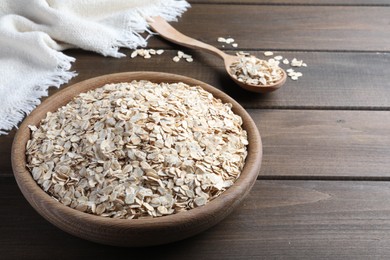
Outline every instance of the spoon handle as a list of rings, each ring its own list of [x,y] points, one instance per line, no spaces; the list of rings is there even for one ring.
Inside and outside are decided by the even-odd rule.
[[[153,30],[158,33],[164,38],[174,43],[185,46],[190,48],[201,49],[225,59],[227,55],[223,52],[215,47],[197,40],[187,36],[181,33],[174,28],[161,17],[159,16],[148,19],[148,23]]]

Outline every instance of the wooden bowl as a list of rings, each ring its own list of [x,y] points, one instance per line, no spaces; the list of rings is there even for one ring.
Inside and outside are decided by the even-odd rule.
[[[12,166],[17,183],[24,196],[37,212],[50,222],[59,228],[75,236],[103,244],[119,246],[149,246],[167,243],[187,238],[203,231],[218,223],[236,208],[249,192],[255,182],[260,169],[262,156],[262,143],[257,127],[246,111],[235,101],[226,94],[203,82],[190,78],[178,75],[154,72],[129,72],[102,76],[83,81],[60,91],[47,99],[40,105],[24,120],[16,134],[12,148]],[[176,82],[183,82],[187,84],[200,86],[224,102],[229,102],[233,104],[233,111],[243,118],[243,128],[247,131],[249,140],[248,153],[243,171],[233,186],[232,186],[220,196],[203,206],[184,212],[162,217],[147,219],[115,219],[93,215],[73,209],[58,202],[40,188],[34,180],[26,167],[26,145],[31,136],[27,125],[38,125],[48,111],[54,111],[67,103],[75,96],[82,92],[97,88],[109,83],[129,82],[133,80],[147,80],[158,83],[163,82],[171,83]]]

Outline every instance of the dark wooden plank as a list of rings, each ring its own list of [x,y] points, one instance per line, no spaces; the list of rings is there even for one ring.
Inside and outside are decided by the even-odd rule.
[[[239,44],[240,48],[251,49],[256,49],[260,48],[286,50],[335,50],[390,51],[390,32],[389,28],[390,16],[390,8],[384,7],[322,6],[291,6],[235,5],[200,5],[194,4],[192,8],[184,14],[178,23],[171,24],[182,32],[200,40],[214,44],[218,36],[232,36]],[[155,38],[150,41],[150,46],[168,46]]]
[[[282,5],[352,5],[362,5],[369,6],[380,5],[384,5],[388,6],[390,3],[388,0],[329,0],[212,0],[214,1],[206,0],[188,0],[192,4],[240,4],[263,5],[275,5],[273,4]]]
[[[8,135],[0,135],[0,177],[4,176],[8,176],[12,175],[11,158],[11,148],[14,136],[16,132],[16,129],[12,130]]]
[[[261,178],[303,178],[307,179],[346,178],[351,178],[390,179],[390,111],[339,111],[269,110],[248,110],[258,127],[263,141],[263,163],[260,175]],[[8,137],[0,136],[1,143],[0,152],[6,159],[0,161],[1,175],[7,176],[11,175],[11,167],[9,157],[13,135],[11,133]]]
[[[249,110],[259,129],[263,143],[263,164],[259,178],[312,178],[331,179],[355,178],[390,179],[390,111],[371,112],[363,111],[313,111],[291,110]]]
[[[301,71],[304,75],[296,82],[289,79],[283,87],[275,92],[266,95],[256,94],[240,89],[226,74],[222,60],[209,54],[197,51],[186,50],[187,53],[193,54],[194,62],[190,63],[182,61],[178,63],[173,62],[172,58],[176,55],[176,51],[166,51],[162,56],[154,56],[150,59],[138,58],[134,59],[126,58],[119,59],[107,58],[81,51],[71,51],[65,52],[78,59],[73,68],[80,74],[69,83],[71,84],[92,77],[111,73],[129,71],[157,71],[180,74],[200,80],[219,88],[230,95],[247,108],[298,108],[321,109],[373,109],[386,110],[390,109],[390,75],[386,69],[390,63],[390,55],[386,53],[356,53],[300,52],[275,52],[275,54],[284,56],[290,60],[294,58],[303,59],[309,66],[305,68],[297,68],[296,71]],[[261,52],[253,50],[252,54],[261,58],[265,58]],[[125,53],[130,54],[131,50],[124,50]],[[284,69],[290,68],[283,64]]]
[[[71,236],[53,226],[37,214],[28,204],[21,194],[12,178],[0,178],[0,189],[1,204],[0,211],[0,244],[2,259],[52,259],[87,258],[110,259],[114,256],[119,258],[132,257],[171,259],[186,259],[189,255],[193,259],[250,259],[254,258],[323,259],[345,258],[354,259],[380,258],[385,259],[390,257],[390,205],[388,201],[390,191],[388,182],[285,181],[258,181],[244,203],[226,219],[213,228],[195,237],[175,243],[151,248],[122,248],[99,245]]]

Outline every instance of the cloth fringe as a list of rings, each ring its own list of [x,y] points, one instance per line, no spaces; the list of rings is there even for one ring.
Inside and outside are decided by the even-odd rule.
[[[0,135],[4,135],[14,128],[17,128],[18,123],[27,115],[41,103],[40,98],[48,95],[48,91],[49,87],[54,87],[59,88],[63,84],[67,83],[69,80],[77,75],[77,73],[69,70],[71,67],[71,63],[75,61],[75,58],[67,56],[60,52],[58,52],[58,66],[52,73],[48,75],[39,82],[35,83],[34,87],[26,88],[26,99],[13,100],[11,103],[11,107],[8,107],[2,111],[0,109]]]
[[[168,21],[177,21],[177,17],[181,16],[190,6],[186,1],[167,0],[163,2],[151,7],[143,8],[138,8],[129,12],[128,15],[129,19],[125,21],[126,25],[126,29],[122,31],[115,41],[110,49],[101,51],[104,56],[110,56],[118,58],[126,56],[125,54],[119,52],[119,49],[123,47],[132,49],[136,49],[138,47],[143,47],[147,46],[147,41],[150,36],[156,34],[149,30],[148,24],[146,20],[147,17],[160,16]],[[149,35],[144,39],[138,32],[144,32],[146,31]],[[171,4],[175,1],[175,5]]]

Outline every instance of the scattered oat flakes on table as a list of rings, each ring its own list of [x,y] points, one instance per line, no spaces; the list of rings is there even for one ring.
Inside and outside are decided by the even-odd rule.
[[[226,39],[222,37],[218,37],[217,40],[218,42],[222,43],[226,43]]]
[[[177,57],[176,55],[173,59],[174,62],[178,62],[182,59],[184,59],[188,62],[193,62],[193,59],[191,55],[187,54],[186,54],[182,51],[178,51],[177,53]]]
[[[133,51],[130,56],[132,58],[136,58],[134,57],[140,56],[146,59],[150,59],[152,55],[161,55],[165,51],[161,49],[157,50],[151,49],[137,49]]]
[[[299,60],[295,58],[292,59],[291,62],[286,58],[280,55],[278,55],[271,58],[268,61],[268,62],[274,65],[279,65],[280,60],[283,64],[288,65],[289,65],[292,67],[307,67],[307,64],[302,61],[304,60]],[[293,68],[292,70],[291,68],[286,70],[287,74],[291,79],[295,81],[299,79],[299,77],[300,77],[304,75],[300,72],[295,72]],[[266,51],[265,53],[264,51],[264,56],[269,56],[269,57],[274,55],[274,53],[270,51]]]
[[[279,56],[275,56],[274,59],[278,61],[282,60],[284,58],[282,56],[278,55]]]
[[[230,37],[226,38],[222,37],[218,37],[217,40],[218,42],[222,43],[231,44],[232,47],[236,48],[238,47],[238,43],[236,43],[234,38]],[[225,47],[225,45],[222,45],[222,47]]]
[[[264,54],[264,56],[273,56],[274,53],[271,51],[265,51]]]

